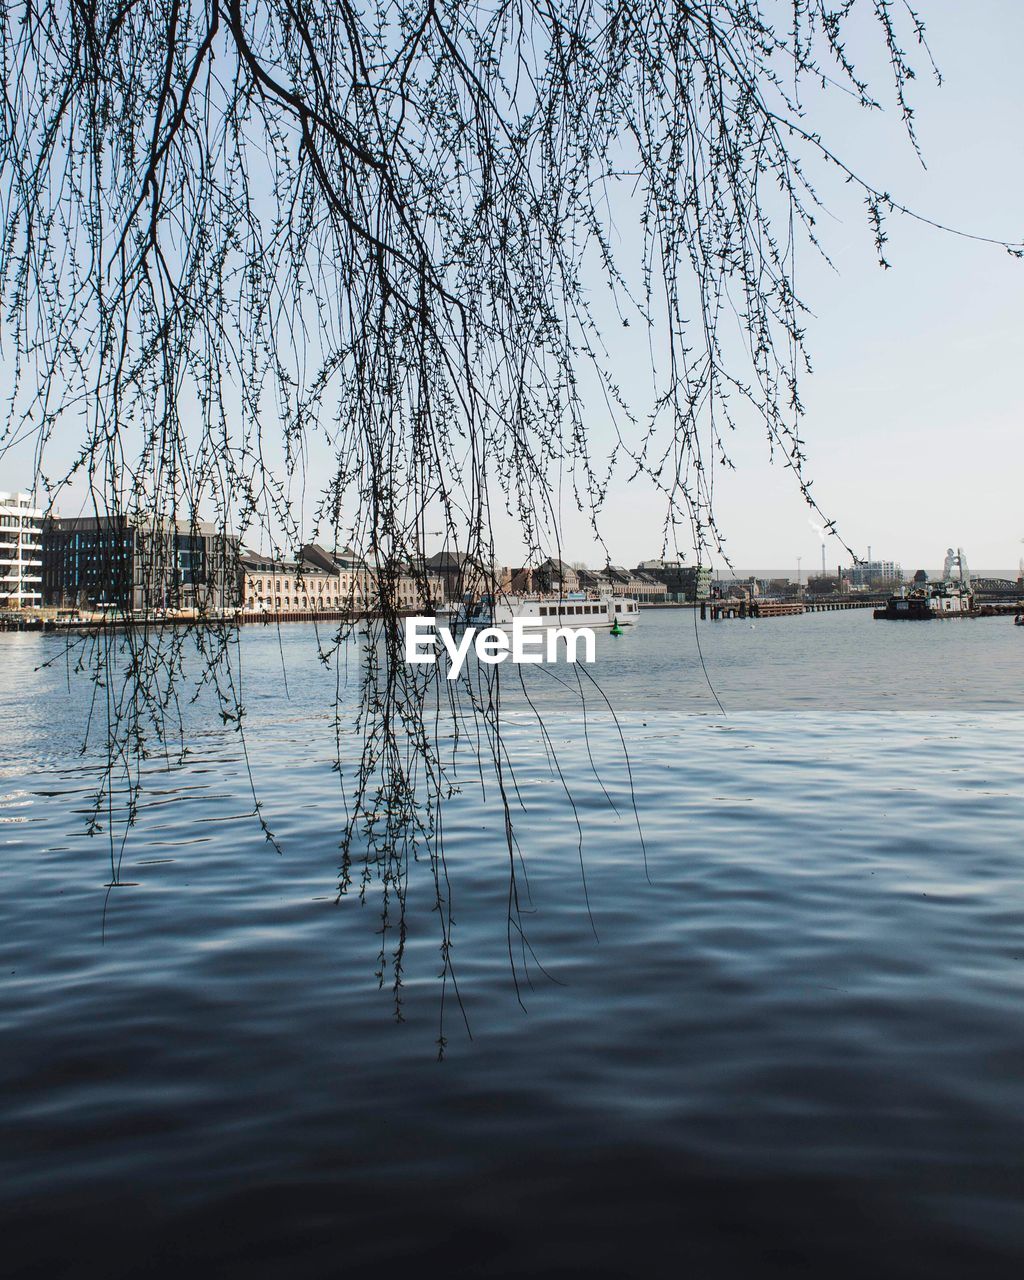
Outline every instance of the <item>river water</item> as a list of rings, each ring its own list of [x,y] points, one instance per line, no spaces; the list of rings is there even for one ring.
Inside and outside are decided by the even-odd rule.
[[[377,891],[336,899],[343,794],[334,768],[336,674],[319,660],[312,627],[246,629],[239,640],[246,742],[201,699],[185,708],[187,762],[144,767],[140,808],[112,889],[110,833],[88,834],[102,746],[95,729],[116,679],[99,690],[67,668],[60,639],[36,634],[0,636],[0,1245],[4,1275],[389,1275],[419,1263],[456,1275],[1011,1276],[1024,1264],[1024,785],[1024,633],[1005,618],[913,627],[872,621],[869,611],[699,625],[689,611],[651,610],[620,639],[601,635],[594,673],[619,722],[590,685],[585,708],[567,667],[503,681],[523,938],[508,928],[509,857],[497,793],[474,786],[471,766],[443,818],[459,1002],[445,998],[446,1059],[438,1062],[441,958],[429,860],[410,867],[402,1022],[375,976],[380,918]],[[354,648],[342,666],[341,703],[349,707],[360,657]],[[276,853],[253,818],[252,785],[282,850]],[[358,762],[358,737],[341,734],[343,772]]]

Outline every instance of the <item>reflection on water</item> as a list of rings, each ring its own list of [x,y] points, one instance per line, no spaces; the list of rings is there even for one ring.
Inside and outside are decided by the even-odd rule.
[[[375,981],[377,905],[335,897],[341,794],[333,771],[332,692],[305,627],[243,636],[250,760],[280,854],[259,833],[237,736],[195,710],[194,754],[181,770],[145,772],[142,811],[113,890],[104,838],[86,837],[96,760],[78,755],[85,693],[57,664],[38,670],[58,642],[46,636],[0,636],[0,1108],[0,1225],[7,1272],[17,1275],[172,1275],[199,1266],[245,1276],[387,1274],[408,1262],[468,1275],[574,1274],[1004,1276],[1024,1262],[1020,1151],[1024,1150],[1024,891],[1021,880],[1021,636],[999,620],[907,629],[848,614],[702,627],[703,653],[726,717],[703,684],[690,614],[664,611],[618,641],[602,636],[597,673],[622,722],[648,858],[645,872],[619,739],[599,699],[588,706],[590,765],[578,700],[540,671],[545,722],[582,824],[590,913],[582,889],[575,819],[525,702],[506,681],[508,739],[522,805],[517,814],[528,944],[517,951],[523,1012],[511,977],[507,929],[507,858],[500,818],[469,784],[445,816],[457,973],[472,1040],[448,1008],[449,1060],[437,1064],[439,954],[428,868],[412,869],[404,1025]]]

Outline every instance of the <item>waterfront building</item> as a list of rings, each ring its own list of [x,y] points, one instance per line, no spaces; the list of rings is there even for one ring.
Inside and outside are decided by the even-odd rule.
[[[330,551],[314,543],[304,545],[294,560],[245,551],[239,558],[240,594],[245,610],[260,612],[316,611],[377,612],[382,582],[386,574],[392,576],[390,587],[399,610],[408,612],[431,611],[445,602],[444,582],[441,576],[407,566],[396,566],[376,557],[363,558],[349,548]]]
[[[656,604],[665,602],[668,594],[666,586],[653,574],[611,565],[598,569],[590,569],[580,566],[571,566],[558,558],[549,558],[536,567],[524,567],[511,570],[510,591],[517,595],[555,595],[566,598],[581,592],[599,595],[612,595],[632,597],[641,603]]]
[[[513,569],[511,579],[511,591],[516,594],[551,594],[565,597],[581,590],[579,570],[557,557],[549,557],[536,567],[525,567]]]
[[[686,565],[672,560],[646,560],[637,565],[637,572],[652,576],[666,587],[666,600],[680,603],[707,600],[711,594],[711,569],[701,565]]]
[[[752,599],[763,594],[769,594],[769,580],[760,580],[752,576],[742,579],[735,577],[717,579],[713,585],[714,594],[719,598],[732,599]],[[762,584],[766,590],[762,592]]]
[[[126,611],[193,610],[224,611],[238,604],[237,565],[237,541],[206,521],[150,521],[119,515],[46,519],[43,526],[43,593],[46,604],[57,607],[112,608]]]
[[[242,606],[246,611],[267,613],[305,611],[366,610],[368,597],[367,584],[358,566],[353,565],[344,571],[325,552],[326,564],[301,556],[295,559],[266,556],[244,550],[239,557],[240,590]]]
[[[667,596],[667,587],[652,576],[636,570],[629,570],[622,566],[608,565],[603,572],[613,593],[617,595],[632,597],[643,603],[665,603]]]
[[[29,493],[4,493],[0,494],[0,609],[21,609],[41,606],[43,601],[43,553],[42,546],[43,514]]]
[[[418,565],[372,552],[363,561],[368,581],[378,594],[386,583],[389,587],[391,598],[397,602],[398,609],[406,612],[430,614],[446,602],[445,575],[429,570],[425,564]],[[492,565],[484,574],[489,595],[501,589],[501,570]],[[346,556],[352,557],[353,553],[347,551]]]
[[[433,600],[435,592],[440,591],[439,600],[462,600],[466,598],[497,594],[510,588],[516,571],[487,563],[475,556],[465,553],[442,551],[425,558],[423,562],[425,580]]]
[[[853,588],[862,588],[880,584],[900,584],[903,580],[903,573],[899,564],[895,562],[868,558],[868,560],[856,563],[848,571],[847,576]]]
[[[558,557],[550,557],[538,567],[538,572],[548,583],[547,590],[564,597],[580,590],[578,570]]]
[[[668,597],[668,589],[665,583],[653,574],[637,569],[633,570],[611,567],[610,572],[616,585],[616,594],[629,596],[644,604],[665,604]]]
[[[616,580],[605,570],[582,568],[576,570],[580,590],[599,595],[613,595],[620,590],[621,584]]]

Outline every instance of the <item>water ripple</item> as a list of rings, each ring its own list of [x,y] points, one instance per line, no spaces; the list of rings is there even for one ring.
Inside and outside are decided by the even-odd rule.
[[[750,629],[705,628],[706,658],[729,718],[720,718],[699,678],[688,617],[648,614],[634,634],[602,647],[598,672],[622,722],[647,855],[640,847],[621,742],[605,707],[588,708],[590,765],[578,700],[553,686],[545,704],[565,781],[554,771],[527,706],[506,692],[507,745],[524,806],[517,813],[527,948],[517,949],[518,992],[509,966],[508,865],[500,815],[467,783],[446,814],[446,855],[454,896],[454,960],[472,1040],[448,991],[449,1061],[437,1065],[439,941],[428,867],[413,868],[403,1025],[376,982],[377,898],[335,900],[343,799],[331,770],[333,727],[306,627],[283,635],[292,701],[282,700],[277,636],[245,634],[252,773],[281,854],[260,833],[237,736],[200,720],[187,740],[197,751],[180,769],[146,767],[137,828],[124,849],[120,886],[108,888],[117,842],[84,833],[95,802],[98,756],[81,752],[81,707],[52,669],[36,670],[48,637],[5,636],[0,732],[9,745],[0,792],[0,1097],[4,1098],[0,1218],[10,1275],[179,1275],[184,1268],[257,1276],[386,1274],[416,1260],[464,1275],[657,1275],[684,1267],[701,1276],[1017,1276],[1024,1254],[1020,1151],[1024,1150],[1024,908],[1019,640],[1008,627],[887,628],[855,615],[808,617]],[[589,907],[583,893],[576,819],[582,827]]]

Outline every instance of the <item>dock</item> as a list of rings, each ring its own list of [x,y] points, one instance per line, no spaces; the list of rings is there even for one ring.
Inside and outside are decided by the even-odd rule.
[[[715,621],[725,619],[755,619],[802,615],[806,613],[830,612],[854,609],[877,608],[885,603],[884,599],[874,596],[868,598],[862,597],[803,601],[728,599],[701,601],[700,618]]]
[[[817,601],[798,601],[727,599],[702,601],[700,605],[700,618],[714,621],[733,619],[759,619],[856,609],[873,609],[876,617],[883,616],[887,599],[874,596],[867,598],[830,599]],[[1024,611],[1024,604],[1020,601],[986,601],[968,611],[937,615],[935,617],[974,618],[1014,616]]]

